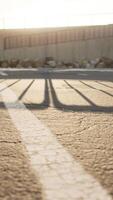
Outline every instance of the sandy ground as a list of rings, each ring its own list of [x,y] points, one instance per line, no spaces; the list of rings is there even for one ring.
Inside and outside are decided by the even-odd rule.
[[[113,81],[100,81],[100,83],[94,80],[82,80],[83,82],[79,80],[52,80],[45,82],[45,79],[35,80],[18,80],[20,81],[14,80],[6,80],[7,85],[15,92],[18,97],[35,116],[39,119],[56,135],[58,140],[67,150],[73,157],[76,160],[83,166],[85,170],[98,180],[105,189],[110,193],[113,199],[113,125]],[[19,199],[27,200],[42,200],[40,179],[37,179],[30,165],[28,155],[25,147],[22,142],[20,135],[10,118],[1,98],[0,99],[0,175],[0,200],[21,200]]]

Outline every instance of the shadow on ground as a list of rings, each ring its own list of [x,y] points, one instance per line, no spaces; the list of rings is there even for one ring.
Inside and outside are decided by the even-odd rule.
[[[44,99],[42,103],[24,103],[27,108],[30,109],[46,109],[49,107],[51,107],[50,102],[50,95],[48,94],[51,94],[52,99],[53,103],[53,107],[57,109],[62,110],[65,112],[73,111],[78,112],[97,112],[112,113],[113,111],[113,106],[99,106],[97,105],[93,102],[85,95],[74,86],[71,85],[68,81],[69,80],[64,80],[64,84],[65,82],[69,88],[70,87],[73,90],[86,101],[89,105],[74,105],[76,104],[70,105],[66,105],[61,102],[60,101],[58,98],[57,93],[53,85],[52,80],[53,79],[45,79],[44,95]],[[24,96],[28,91],[34,82],[34,80],[31,80],[31,81],[24,91],[23,90],[21,94],[18,98],[19,101],[23,99]],[[113,95],[106,91],[98,89],[95,87],[91,86],[88,84],[84,83],[84,81],[80,80],[81,83],[87,86],[92,89],[99,91],[100,91],[105,94],[111,97],[113,97]],[[0,92],[2,92],[8,88],[10,88],[22,80],[17,80],[10,84],[6,87],[0,90]],[[1,109],[4,105],[1,101],[0,103],[0,107]],[[13,107],[12,103],[10,103],[12,108],[14,108]],[[98,84],[104,84],[99,82],[98,82]],[[107,85],[106,87],[112,87]],[[38,93],[37,95],[39,95]]]
[[[54,86],[51,78],[45,79],[44,96],[44,100],[39,105],[38,103],[34,104],[30,103],[31,104],[25,103],[27,108],[33,111],[38,111],[36,116],[40,116],[40,119],[45,122],[52,131],[56,134],[59,141],[68,149],[75,159],[79,161],[84,167],[86,171],[96,177],[96,178],[102,185],[102,186],[106,188],[113,197],[113,178],[112,173],[113,169],[112,164],[113,166],[113,152],[112,143],[113,139],[112,128],[112,121],[113,107],[108,107],[98,106],[93,102],[86,96],[75,86],[71,85],[67,79],[63,80],[65,84],[79,95],[87,102],[89,103],[89,106],[85,106],[71,105],[69,106],[62,103],[58,98],[57,91]],[[80,80],[82,84],[94,90],[98,90],[107,95],[112,97],[113,95],[108,92],[99,89],[86,83],[82,80]],[[28,91],[35,80],[31,80],[31,81],[18,98],[18,101],[22,100],[24,96]],[[0,91],[1,93],[5,90],[10,87],[11,88],[14,84],[18,84],[18,82],[22,80],[17,80]],[[57,109],[50,109],[50,113],[46,115],[50,106],[50,93],[53,103],[53,107]],[[95,80],[98,84],[103,85],[112,89],[112,86],[110,86],[106,83],[101,83],[100,80]],[[52,120],[52,117],[57,116],[56,125],[54,120]],[[0,102],[0,108],[4,108],[3,102]],[[39,112],[43,112],[44,119]],[[16,177],[16,172],[14,167],[14,174]],[[62,122],[62,118],[64,121],[64,128]],[[11,108],[13,108],[13,103],[11,103]],[[8,162],[8,158],[6,158],[7,163]],[[69,124],[67,119],[67,118],[69,119]],[[25,182],[25,187],[27,187],[26,184]],[[15,166],[16,168],[16,164],[14,162]],[[26,166],[26,160],[25,163]]]

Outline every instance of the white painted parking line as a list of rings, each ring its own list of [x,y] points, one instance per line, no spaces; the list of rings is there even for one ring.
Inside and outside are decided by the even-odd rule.
[[[103,188],[99,182],[86,171],[84,169],[64,148],[57,140],[56,136],[50,132],[50,130],[44,125],[27,109],[23,103],[17,101],[17,97],[11,89],[8,88],[1,93],[3,100],[8,110],[12,120],[14,124],[20,132],[23,142],[27,150],[31,164],[32,168],[33,168],[35,173],[40,177],[40,181],[42,185],[43,197],[44,200],[102,200],[112,200],[112,197],[108,193],[105,188]],[[0,84],[0,89],[4,88],[7,85],[3,84]]]

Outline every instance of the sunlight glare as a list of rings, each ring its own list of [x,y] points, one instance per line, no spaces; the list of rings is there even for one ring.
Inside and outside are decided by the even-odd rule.
[[[93,25],[96,24],[112,24],[113,22],[113,13],[112,9],[113,5],[113,1],[111,0],[101,0],[97,1],[97,0],[93,1],[89,0],[48,0],[16,0],[3,0],[5,1],[0,0],[0,28],[20,28],[41,27],[47,27],[68,26]]]

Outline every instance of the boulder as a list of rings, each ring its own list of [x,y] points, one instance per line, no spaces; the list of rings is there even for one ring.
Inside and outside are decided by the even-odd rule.
[[[95,67],[97,68],[101,66],[104,68],[113,68],[113,59],[106,57],[101,57],[97,63],[96,63]]]

